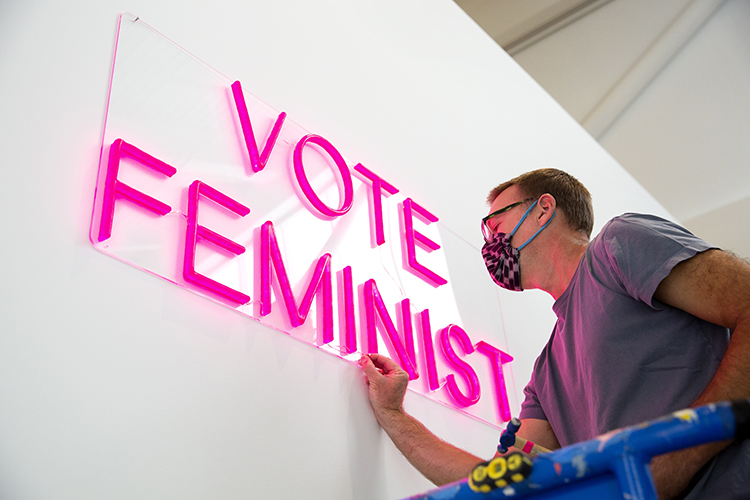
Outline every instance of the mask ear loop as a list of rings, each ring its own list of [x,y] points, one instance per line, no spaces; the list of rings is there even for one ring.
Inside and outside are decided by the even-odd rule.
[[[527,217],[529,213],[539,200],[539,197],[525,212],[524,214],[517,224],[511,232],[509,236],[510,237],[512,238],[522,223]]]
[[[518,248],[519,251],[523,248],[532,240],[550,223],[554,217],[556,213],[556,210],[555,210],[549,220],[538,230],[523,244]]]

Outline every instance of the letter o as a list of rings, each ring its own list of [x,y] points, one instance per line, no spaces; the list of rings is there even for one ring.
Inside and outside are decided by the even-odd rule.
[[[336,217],[346,214],[351,208],[354,195],[351,174],[342,156],[330,142],[321,136],[313,134],[310,134],[303,137],[295,146],[293,162],[295,175],[300,187],[308,200],[313,206],[317,210],[325,216]],[[307,143],[313,143],[323,148],[334,161],[339,172],[344,186],[344,198],[339,208],[334,209],[325,204],[317,195],[310,184],[305,173],[302,158],[302,151]]]

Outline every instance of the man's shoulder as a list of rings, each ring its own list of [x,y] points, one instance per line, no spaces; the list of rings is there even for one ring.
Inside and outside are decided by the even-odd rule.
[[[589,253],[591,265],[597,269],[611,269],[622,283],[646,283],[650,287],[647,294],[643,294],[645,302],[650,303],[651,296],[661,280],[666,277],[675,265],[690,258],[696,254],[715,247],[702,240],[680,225],[664,218],[649,214],[626,213],[610,220],[590,244]]]
[[[674,222],[659,216],[651,214],[634,213],[628,212],[610,219],[603,227],[601,233],[604,234],[610,234],[615,232],[630,231],[659,231],[666,228],[677,229],[686,232],[688,231]]]
[[[692,240],[698,238],[685,228],[674,222],[659,216],[651,214],[631,213],[624,213],[608,221],[594,240],[604,245],[610,245],[614,243],[627,244],[639,241],[658,240],[662,238],[674,238]]]
[[[669,261],[677,255],[691,255],[712,247],[677,223],[656,215],[636,213],[626,213],[613,218],[606,223],[600,232],[591,242],[587,250],[592,265],[597,262],[618,268],[646,267],[645,262],[653,264]]]

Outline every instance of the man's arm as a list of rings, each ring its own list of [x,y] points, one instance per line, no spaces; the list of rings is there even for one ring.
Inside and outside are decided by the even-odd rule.
[[[403,400],[408,381],[408,375],[393,360],[378,354],[370,354],[361,357],[360,363],[367,378],[370,401],[378,421],[397,447],[412,465],[428,479],[438,486],[466,478],[477,464],[483,460],[442,440],[429,431],[425,426],[404,411]],[[532,419],[524,419],[517,435],[538,444],[551,449],[559,448],[559,444],[547,421]]]
[[[416,419],[405,412],[403,406],[404,394],[409,381],[409,375],[391,359],[379,354],[367,354],[358,361],[366,375],[370,394],[370,403],[375,413],[375,417],[396,446],[411,464],[428,479],[439,486],[469,477],[471,470],[483,460],[438,438]]]
[[[653,297],[659,301],[682,310],[707,321],[729,328],[733,333],[726,353],[713,379],[692,406],[697,406],[719,401],[750,397],[750,266],[741,260],[719,250],[710,250],[699,254],[675,266],[671,272],[659,285]],[[657,457],[651,463],[652,474],[660,497],[666,499],[673,498],[685,488],[694,474],[715,455],[730,444],[726,442],[713,443]]]
[[[359,362],[367,378],[370,402],[379,423],[409,462],[429,480],[439,486],[468,477],[474,466],[483,460],[442,440],[429,431],[425,426],[403,411],[403,399],[409,379],[408,374],[389,358],[378,354],[363,355]]]

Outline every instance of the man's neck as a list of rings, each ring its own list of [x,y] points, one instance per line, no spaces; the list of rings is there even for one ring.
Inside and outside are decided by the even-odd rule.
[[[547,292],[556,300],[564,293],[573,277],[579,265],[588,244],[588,239],[576,235],[559,240],[559,244],[549,249],[545,256],[547,263],[542,263],[539,267],[547,270],[546,274],[540,277],[539,284],[535,287]]]
[[[549,292],[556,301],[564,292],[568,287],[579,266],[587,246],[587,242],[578,244],[573,247],[569,248],[569,252],[567,256],[561,260],[560,275],[559,274],[560,279],[557,284],[557,288]]]

